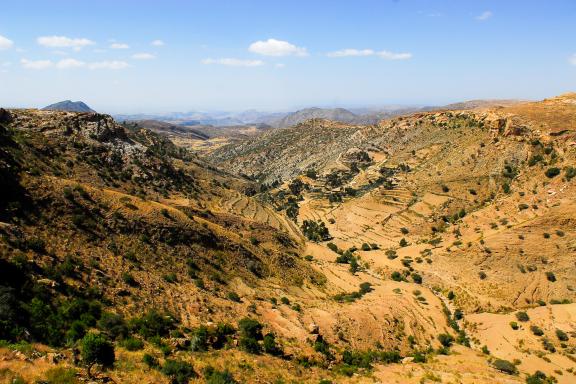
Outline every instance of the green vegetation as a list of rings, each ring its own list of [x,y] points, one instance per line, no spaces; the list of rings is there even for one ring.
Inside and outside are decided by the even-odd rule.
[[[518,321],[525,322],[529,321],[530,318],[529,317],[527,313],[523,311],[519,311],[518,313],[517,311],[515,315]]]
[[[88,367],[87,372],[89,377],[92,377],[91,368],[96,364],[101,365],[104,369],[112,367],[115,361],[114,348],[112,344],[102,335],[93,333],[89,333],[81,340],[81,348],[82,358],[84,362]]]
[[[184,361],[178,360],[167,359],[161,369],[161,372],[170,378],[172,384],[187,384],[191,378],[197,377],[197,375],[190,363]]]
[[[552,168],[548,168],[545,172],[546,177],[550,178],[554,178],[556,176],[560,174],[560,169],[556,167],[550,167]]]
[[[518,373],[518,371],[515,365],[509,361],[501,359],[497,359],[492,362],[492,364],[496,370],[512,375],[514,375]]]
[[[372,286],[369,282],[365,282],[360,284],[358,291],[350,293],[339,293],[333,297],[335,301],[342,302],[353,302],[365,295],[373,290]]]
[[[303,233],[308,239],[312,241],[317,242],[328,240],[331,238],[328,229],[322,221],[304,220],[301,228]]]

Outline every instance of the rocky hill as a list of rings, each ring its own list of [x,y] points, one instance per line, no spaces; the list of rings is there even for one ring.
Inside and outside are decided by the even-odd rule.
[[[88,105],[81,101],[73,102],[69,100],[65,100],[67,101],[63,101],[56,103],[52,104],[41,109],[44,110],[59,111],[78,112],[91,113],[95,113],[95,111],[91,109]]]

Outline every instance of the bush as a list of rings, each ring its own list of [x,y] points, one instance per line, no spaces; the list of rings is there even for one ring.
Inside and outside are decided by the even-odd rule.
[[[548,281],[553,282],[557,281],[556,280],[555,274],[552,272],[546,272],[546,276]]]
[[[81,352],[84,363],[88,365],[88,376],[91,377],[91,369],[94,364],[100,364],[104,368],[108,368],[112,367],[115,361],[114,347],[102,334],[89,333],[82,339],[81,346]]]
[[[537,326],[533,325],[530,328],[531,332],[535,335],[537,336],[541,336],[545,334],[544,333],[542,329]]]
[[[263,341],[263,346],[264,352],[275,356],[279,356],[283,354],[282,350],[278,345],[276,342],[275,336],[273,333],[269,333],[264,336]]]
[[[310,240],[316,242],[328,240],[331,238],[328,229],[322,221],[304,220],[302,227],[302,231],[305,236]]]
[[[72,368],[58,367],[49,369],[46,373],[46,382],[50,384],[75,384],[79,382],[76,378],[76,370]]]
[[[540,371],[536,371],[533,375],[528,375],[526,378],[526,384],[550,384],[558,382],[552,377],[548,378],[544,373]]]
[[[131,274],[126,272],[122,274],[122,280],[128,285],[132,287],[137,287],[139,284]]]
[[[480,279],[483,280],[487,278],[487,276],[485,272],[484,271],[480,271],[478,274]]]
[[[518,321],[525,322],[529,321],[530,318],[529,317],[527,313],[523,311],[520,311],[516,313],[516,317]]]
[[[454,340],[453,336],[452,336],[448,334],[440,334],[439,336],[438,334],[438,339],[442,346],[447,348],[451,346],[453,344]]]
[[[159,368],[160,364],[158,359],[155,357],[147,353],[143,355],[143,362],[150,368],[156,369]]]
[[[361,245],[361,249],[364,251],[370,251],[372,249],[368,243],[364,243]]]
[[[563,331],[557,328],[555,332],[557,337],[560,341],[567,341],[569,340],[569,336]]]
[[[560,174],[560,169],[556,167],[550,167],[552,168],[548,168],[545,172],[545,174],[548,178],[552,178]]]
[[[401,273],[397,271],[393,271],[391,275],[392,280],[399,282],[405,280]]]
[[[122,341],[121,345],[126,349],[129,351],[135,351],[143,349],[144,345],[144,342],[140,339],[132,337],[131,337]]]
[[[509,323],[512,329],[514,330],[518,330],[519,328],[519,326],[517,322],[513,321]]]
[[[511,375],[519,373],[516,367],[513,363],[512,363],[506,360],[501,359],[497,359],[492,363],[494,367],[494,368],[500,371]]]
[[[402,247],[406,247],[408,244],[407,240],[404,238],[402,238],[399,243],[399,246]]]
[[[290,304],[290,300],[286,297],[281,297],[280,301],[281,301],[282,304],[288,305]]]
[[[128,327],[123,317],[120,315],[112,313],[104,313],[101,318],[98,322],[98,327],[104,332],[112,339],[122,338],[126,337],[129,333]]]
[[[171,378],[171,384],[187,384],[191,378],[197,377],[197,375],[193,368],[191,364],[187,362],[178,360],[171,360],[169,359],[165,361],[164,365],[161,370],[165,375]]]
[[[261,351],[261,347],[258,341],[263,339],[262,332],[263,325],[256,320],[249,318],[243,318],[238,323],[240,332],[240,336],[239,343],[240,348],[249,353],[255,354],[259,354]]]
[[[132,329],[143,337],[147,339],[157,336],[162,337],[167,336],[171,330],[175,327],[175,321],[170,315],[157,312],[152,310],[141,317],[132,319],[130,323]]]
[[[418,284],[422,284],[422,280],[423,282],[421,275],[420,275],[416,273],[412,273],[411,276],[414,282],[414,283]]]
[[[163,279],[167,282],[169,283],[173,283],[177,282],[177,277],[175,273],[168,273],[170,274],[163,275]]]
[[[229,300],[239,303],[241,302],[241,298],[240,297],[237,293],[233,292],[229,292],[227,296]]]
[[[233,377],[233,376],[228,370],[221,371],[215,370],[213,367],[209,366],[204,369],[203,372],[206,384],[236,384],[237,382]]]

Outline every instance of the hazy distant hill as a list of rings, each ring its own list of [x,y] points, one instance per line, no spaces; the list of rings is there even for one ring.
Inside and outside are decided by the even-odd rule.
[[[354,113],[342,108],[327,109],[321,108],[307,108],[289,114],[272,124],[277,127],[289,127],[314,118],[318,118],[341,122],[352,122],[358,117]]]
[[[184,126],[155,120],[138,120],[130,122],[136,124],[140,127],[151,130],[151,131],[162,134],[175,135],[181,135],[188,136],[191,138],[201,140],[207,140],[209,137],[201,131]]]
[[[41,109],[44,110],[63,111],[74,112],[86,112],[95,113],[95,111],[88,106],[88,105],[81,101],[72,102],[71,100],[67,100],[52,104]]]

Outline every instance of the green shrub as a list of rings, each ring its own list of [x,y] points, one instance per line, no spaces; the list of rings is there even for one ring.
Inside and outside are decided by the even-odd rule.
[[[447,347],[447,348],[451,346],[452,345],[454,341],[454,337],[448,334],[440,334],[439,336],[438,334],[438,339],[442,346]]]
[[[137,287],[139,284],[135,279],[130,273],[127,272],[122,274],[122,280],[128,285],[133,287]]]
[[[361,245],[361,249],[364,251],[370,251],[372,249],[368,243],[364,243]]]
[[[229,300],[239,303],[241,302],[241,298],[240,297],[237,293],[233,292],[229,292],[227,296]]]
[[[173,283],[177,282],[177,277],[175,273],[171,273],[163,275],[163,279],[167,282],[169,283]]]
[[[238,382],[234,378],[232,374],[227,370],[219,371],[210,366],[208,366],[203,370],[203,374],[205,379],[205,384],[235,384]]]
[[[239,344],[240,348],[249,353],[255,354],[259,354],[261,351],[261,347],[258,341],[263,339],[262,330],[263,326],[256,320],[247,317],[240,320],[238,324],[239,325],[240,335]]]
[[[281,297],[280,300],[282,304],[288,305],[290,304],[290,300],[286,297]]]
[[[512,329],[514,330],[518,330],[519,328],[519,326],[517,322],[513,321],[509,323]]]
[[[393,271],[391,275],[392,280],[399,282],[405,280],[403,276],[400,272],[396,271]]]
[[[518,321],[525,322],[529,321],[530,318],[529,317],[527,313],[523,311],[519,311],[518,313],[517,311],[515,315]]]
[[[190,363],[184,361],[167,359],[161,369],[162,373],[171,378],[171,384],[187,384],[191,378],[198,376]]]
[[[548,178],[552,178],[560,174],[560,169],[556,167],[550,167],[552,168],[548,168],[545,172],[545,174]]]
[[[114,347],[102,334],[89,333],[82,339],[81,346],[81,352],[84,363],[88,365],[88,376],[91,377],[91,369],[94,364],[99,364],[104,368],[108,368],[112,367],[115,361]]]
[[[161,337],[167,336],[171,330],[175,328],[175,322],[172,316],[158,312],[154,310],[151,310],[144,315],[138,318],[131,319],[130,326],[133,330],[145,338],[148,339],[156,336]]]
[[[495,359],[492,364],[494,368],[502,372],[512,375],[514,375],[518,373],[516,366],[512,363],[506,360],[500,359]]]
[[[129,351],[135,351],[143,349],[144,345],[144,342],[140,339],[134,337],[130,337],[125,339],[124,339],[121,344],[123,347]]]
[[[556,278],[553,272],[546,272],[546,276],[548,281],[553,282],[557,281],[556,280]]]
[[[557,337],[560,341],[567,341],[569,340],[569,336],[563,331],[557,328],[555,332]]]
[[[124,338],[129,334],[129,330],[124,318],[120,315],[112,313],[104,313],[98,322],[98,328],[107,334],[111,339]]]
[[[302,227],[302,231],[305,236],[310,240],[316,242],[328,240],[330,239],[330,235],[328,229],[322,221],[304,220]]]
[[[545,334],[544,333],[542,329],[535,325],[532,325],[530,328],[531,332],[535,335],[537,336],[541,336]]]
[[[276,342],[275,335],[272,333],[267,333],[263,338],[263,346],[264,352],[272,355],[279,356],[283,354],[282,350],[278,345]]]
[[[160,367],[160,365],[159,360],[155,357],[147,353],[143,355],[143,362],[150,368],[156,369]]]
[[[411,276],[414,282],[414,283],[418,284],[422,284],[422,279],[421,275],[420,275],[416,273],[412,273]]]

